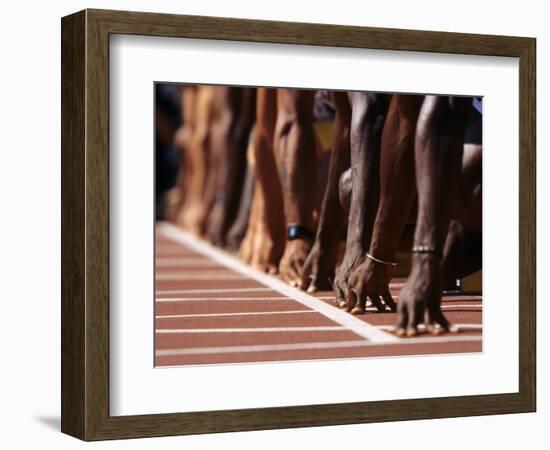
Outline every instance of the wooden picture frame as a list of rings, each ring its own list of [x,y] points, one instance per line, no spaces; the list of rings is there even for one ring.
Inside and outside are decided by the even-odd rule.
[[[536,134],[535,117],[536,40],[531,38],[280,22],[99,10],[86,10],[62,18],[62,355],[62,432],[86,440],[93,440],[222,432],[465,416],[536,411],[536,364],[535,159]],[[512,57],[519,58],[520,189],[519,200],[519,392],[503,394],[265,408],[253,409],[128,416],[109,416],[109,35],[118,33],[140,35],[308,45]]]

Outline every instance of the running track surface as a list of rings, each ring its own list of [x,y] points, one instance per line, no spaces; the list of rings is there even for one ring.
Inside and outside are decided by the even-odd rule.
[[[334,294],[330,291],[308,294],[287,285],[276,277],[259,272],[238,261],[235,257],[189,235],[174,226],[162,223],[156,226],[155,319],[155,366],[170,366],[344,358],[356,358],[407,355],[482,352],[482,300],[480,296],[455,296],[443,298],[443,311],[458,331],[440,336],[425,334],[412,338],[399,338],[390,332],[397,319],[396,313],[370,311],[360,316],[353,316],[332,305]],[[394,280],[390,285],[390,290],[396,301],[404,280]]]

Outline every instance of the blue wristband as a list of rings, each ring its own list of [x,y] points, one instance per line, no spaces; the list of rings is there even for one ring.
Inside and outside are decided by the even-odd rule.
[[[287,239],[290,241],[297,239],[314,240],[315,236],[314,233],[305,227],[295,224],[288,226],[287,233]]]

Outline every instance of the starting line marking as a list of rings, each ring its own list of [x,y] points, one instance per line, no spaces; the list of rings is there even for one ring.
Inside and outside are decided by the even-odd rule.
[[[476,311],[481,311],[482,309],[482,305],[444,305],[444,304],[440,306],[442,310],[463,309],[468,309]]]
[[[379,346],[381,343],[377,342],[360,340],[352,341],[322,342],[287,344],[257,345],[252,345],[225,347],[210,347],[156,350],[155,355],[160,357],[165,356],[173,356],[196,355],[237,353],[265,352],[272,351],[306,350],[319,349],[331,349],[361,347]],[[397,342],[385,343],[385,345],[411,345],[429,343],[470,342],[479,342],[483,339],[479,336],[453,336],[451,337],[419,337],[412,339],[402,339]]]
[[[217,289],[200,289],[166,290],[157,290],[155,295],[164,294],[170,294],[172,295],[185,294],[216,293],[239,292],[270,292],[274,289],[266,288],[219,288]]]
[[[443,311],[460,310],[468,310],[481,312],[482,310],[482,306],[480,305],[442,305],[441,308]],[[365,311],[378,313],[378,309],[376,307],[370,306],[365,308]]]
[[[197,252],[207,256],[225,266],[245,276],[255,280],[312,309],[316,310],[338,324],[373,342],[382,343],[401,342],[400,338],[367,323],[344,311],[338,309],[298,289],[291,287],[282,281],[248,266],[241,261],[225,252],[215,248],[209,244],[201,241],[173,225],[166,223],[162,223],[157,226],[158,231],[164,235],[184,245]]]
[[[212,313],[190,314],[159,315],[155,316],[155,319],[166,319],[185,318],[208,317],[215,317],[238,316],[247,316],[268,315],[291,314],[317,313],[317,311],[306,309],[301,310],[275,311],[247,312],[237,313]]]
[[[177,302],[200,301],[230,301],[234,302],[239,301],[249,301],[247,300],[256,301],[262,301],[285,300],[294,300],[282,296],[277,297],[251,297],[247,298],[237,297],[207,297],[203,298],[195,297],[159,298],[155,300],[157,303],[166,302]]]
[[[246,279],[241,275],[236,274],[210,273],[190,273],[186,274],[166,273],[156,273],[155,279],[159,281],[173,281],[196,280],[216,280],[220,281],[237,280]]]
[[[459,324],[451,323],[451,329],[458,331],[482,331],[482,324]],[[378,327],[387,331],[391,331],[395,329],[395,326],[386,325],[382,325]],[[417,328],[420,331],[424,331],[426,328],[425,324],[419,324]]]
[[[212,333],[232,333],[255,332],[289,332],[328,331],[355,331],[354,329],[343,326],[306,326],[304,327],[262,327],[256,328],[252,327],[236,328],[194,328],[172,329],[157,329],[155,333],[162,334],[175,334]],[[458,331],[476,331],[481,330],[481,325],[473,324],[454,324],[450,327]],[[378,330],[393,331],[396,327],[388,325],[377,326]],[[418,331],[425,331],[425,325],[418,325]]]
[[[156,334],[183,334],[216,333],[253,333],[260,332],[258,333],[277,332],[304,332],[327,331],[354,331],[344,326],[309,326],[304,327],[270,327],[256,328],[252,327],[248,328],[194,328],[172,329],[157,329]]]

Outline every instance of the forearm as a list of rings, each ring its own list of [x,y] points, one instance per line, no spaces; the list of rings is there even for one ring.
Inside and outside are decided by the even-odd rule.
[[[250,126],[246,123],[242,123],[240,119],[233,114],[226,134],[226,154],[224,160],[223,169],[224,173],[220,175],[223,185],[223,193],[222,206],[224,210],[222,228],[222,233],[224,237],[235,218],[238,210],[244,183],[247,162],[246,153],[246,144],[250,130]]]
[[[426,123],[416,137],[415,154],[416,178],[417,189],[419,193],[417,222],[414,239],[414,245],[427,246],[442,251],[450,219],[450,201],[455,193],[461,166],[463,146],[463,125],[460,114],[452,111],[446,99],[431,96],[426,99],[424,108],[432,111]],[[420,120],[426,120],[421,116]]]
[[[346,124],[337,116],[334,126],[334,136],[326,189],[323,199],[316,238],[316,242],[322,249],[331,247],[340,236],[347,222],[346,217],[347,213],[344,209],[340,202],[339,195],[339,183],[341,175],[350,167],[349,124]]]
[[[366,100],[362,97],[359,101],[355,100],[353,104],[351,131],[351,153],[352,187],[349,216],[347,242],[347,247],[353,248],[364,253],[369,249],[371,237],[379,199],[379,170],[381,137],[385,116],[385,97],[378,95],[372,95]]]
[[[380,168],[380,201],[377,214],[369,253],[377,258],[387,261],[395,261],[400,241],[416,196],[414,160],[414,144],[416,124],[422,96],[394,96],[386,122],[382,138]]]
[[[282,141],[284,149],[284,155],[280,171],[285,203],[285,211],[287,224],[298,224],[312,230],[313,226],[313,204],[316,174],[316,161],[314,149],[314,136],[311,124],[301,124],[293,121],[287,135],[282,137]]]

